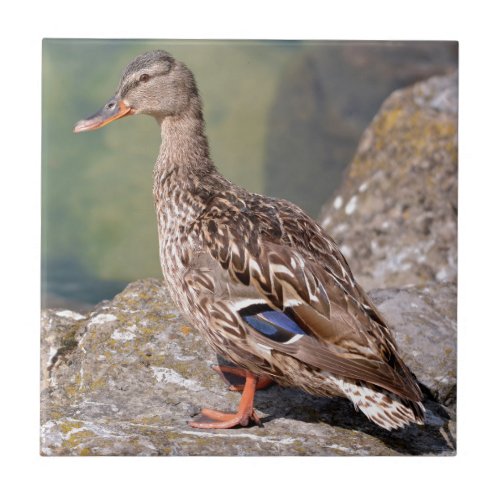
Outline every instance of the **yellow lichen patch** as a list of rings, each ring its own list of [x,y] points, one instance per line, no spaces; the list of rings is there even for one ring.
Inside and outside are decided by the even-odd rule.
[[[189,326],[187,325],[183,325],[180,327],[180,331],[185,335],[187,335],[192,332],[192,328]]]
[[[69,384],[65,387],[65,391],[68,396],[68,397],[72,398],[75,397],[79,390],[79,384]]]
[[[144,336],[153,336],[157,334],[157,330],[153,328],[141,325],[140,328],[140,334]]]
[[[102,378],[99,378],[91,383],[89,387],[89,388],[91,391],[102,388],[103,387],[106,385],[106,381]]]
[[[161,418],[159,416],[155,415],[156,416],[147,416],[139,418],[133,419],[132,420],[133,423],[138,424],[147,425],[151,425],[158,424],[162,422]]]
[[[65,421],[60,424],[60,428],[63,433],[66,434],[76,429],[83,427],[83,422],[79,421]]]
[[[403,109],[399,108],[392,108],[394,109],[389,109],[384,113],[380,117],[376,124],[377,127],[380,133],[385,134],[391,131],[400,118],[402,113],[403,113]]]
[[[190,379],[192,375],[191,370],[192,365],[189,363],[181,362],[177,362],[175,363],[171,363],[170,367],[178,373],[184,378],[186,379]]]
[[[64,446],[62,447],[75,448],[80,445],[86,440],[97,435],[91,430],[87,429],[71,433],[66,440],[64,440],[62,444]]]
[[[89,456],[91,455],[91,451],[90,448],[86,447],[85,447],[81,449],[79,453],[80,456]]]

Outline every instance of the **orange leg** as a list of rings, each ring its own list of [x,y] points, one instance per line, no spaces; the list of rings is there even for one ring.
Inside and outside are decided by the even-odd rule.
[[[246,379],[246,371],[238,367],[230,366],[213,365],[211,368],[219,374],[229,386],[229,390],[242,392],[244,388],[244,383]],[[265,389],[274,383],[272,379],[264,375],[262,375],[257,377],[256,391]]]
[[[257,377],[253,374],[246,371],[245,376],[246,378],[242,395],[236,414],[225,413],[209,409],[203,409],[200,415],[194,421],[190,422],[190,427],[212,429],[210,428],[223,429],[232,428],[236,426],[247,426],[252,421],[260,425],[260,420],[256,414],[253,405],[254,396],[257,384]]]

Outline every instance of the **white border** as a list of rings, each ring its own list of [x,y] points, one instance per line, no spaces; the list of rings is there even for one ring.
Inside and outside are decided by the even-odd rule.
[[[90,0],[75,2],[47,0],[4,5],[2,39],[1,110],[2,270],[4,296],[2,302],[2,455],[4,459],[2,489],[8,498],[134,498],[177,497],[214,498],[237,496],[244,499],[290,498],[404,498],[469,496],[491,498],[496,474],[498,392],[499,322],[497,318],[498,245],[493,241],[498,232],[498,87],[497,16],[493,10],[494,2],[413,1],[321,2],[222,1],[154,2],[148,0],[112,2]],[[38,457],[38,335],[40,211],[40,99],[41,41],[42,37],[171,38],[235,38],[460,40],[460,170],[459,415],[458,456],[454,458],[408,458],[296,459],[250,458],[241,459],[42,458]]]

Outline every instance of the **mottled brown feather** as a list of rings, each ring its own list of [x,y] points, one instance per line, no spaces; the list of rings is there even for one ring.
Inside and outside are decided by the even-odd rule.
[[[251,211],[241,211],[245,200],[239,200],[239,212],[233,207],[228,213],[226,199],[221,203],[219,197],[213,198],[208,209],[198,222],[204,245],[210,250],[211,255],[227,268],[230,274],[244,285],[256,287],[257,295],[261,295],[277,309],[285,310],[285,299],[297,299],[300,303],[290,308],[301,327],[311,335],[289,346],[260,337],[259,341],[312,366],[346,378],[359,380],[381,386],[405,398],[420,402],[421,392],[413,377],[399,357],[389,329],[378,311],[355,281],[348,265],[336,245],[313,220],[295,206],[293,212],[287,202],[254,195],[250,201]],[[247,247],[250,240],[257,242],[259,253],[251,255]],[[228,263],[224,253],[227,248],[234,249]],[[296,261],[295,270],[290,263]]]

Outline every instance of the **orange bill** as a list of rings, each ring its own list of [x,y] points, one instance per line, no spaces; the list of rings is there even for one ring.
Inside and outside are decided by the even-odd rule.
[[[78,121],[75,125],[73,131],[76,133],[97,129],[103,127],[109,123],[125,116],[129,114],[133,114],[133,109],[125,104],[123,101],[116,98],[113,98],[105,104],[98,112],[88,118]]]

